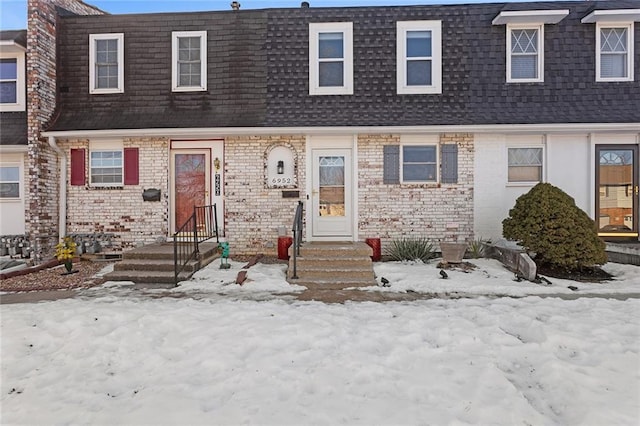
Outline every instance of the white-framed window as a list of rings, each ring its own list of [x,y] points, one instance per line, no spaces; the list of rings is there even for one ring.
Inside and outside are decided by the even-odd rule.
[[[353,95],[353,22],[336,22],[334,23],[309,23],[309,95]]]
[[[24,52],[8,53],[2,52],[0,55],[0,111],[26,111],[25,92],[26,87],[25,82],[25,56]]]
[[[89,182],[90,186],[101,187],[116,187],[124,185],[124,152],[122,141],[91,141],[89,147]]]
[[[89,90],[91,94],[99,94],[120,93],[124,92],[124,33],[113,33],[111,34],[90,34],[89,39]]]
[[[21,167],[17,164],[5,164],[0,166],[0,200],[13,200],[21,198]]]
[[[633,48],[634,44],[633,37],[634,30],[632,21],[631,23],[597,23],[596,28],[596,81],[634,81],[633,73],[634,65],[633,61],[634,55]]]
[[[438,144],[433,144],[423,145],[403,144],[400,150],[401,172],[401,182],[406,183],[433,183],[438,182]]]
[[[207,91],[207,31],[189,31],[187,32],[172,32],[172,91]]]
[[[508,183],[536,183],[542,181],[543,173],[543,147],[507,147],[508,165]]]
[[[398,21],[397,26],[397,94],[442,94],[442,70],[441,21]]]
[[[537,25],[507,25],[507,82],[544,82],[544,24]]]

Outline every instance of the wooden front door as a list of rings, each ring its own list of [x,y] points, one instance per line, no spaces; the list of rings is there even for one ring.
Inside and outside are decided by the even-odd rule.
[[[210,204],[211,171],[210,150],[187,149],[173,150],[171,156],[172,179],[173,183],[172,200],[172,232],[176,232],[190,217],[193,213],[194,206],[204,206]]]

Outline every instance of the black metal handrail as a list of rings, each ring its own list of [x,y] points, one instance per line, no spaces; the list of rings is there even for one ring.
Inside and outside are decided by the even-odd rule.
[[[194,206],[194,212],[181,227],[177,229],[173,236],[174,256],[174,278],[175,284],[177,284],[179,275],[190,261],[199,259],[200,253],[199,244],[215,237],[217,243],[219,243],[216,204],[205,206]]]
[[[298,279],[297,272],[297,257],[300,253],[300,246],[302,242],[303,214],[303,202],[299,200],[296,210],[292,229],[293,233],[293,239],[292,262],[292,269],[293,267],[291,278],[294,279]]]

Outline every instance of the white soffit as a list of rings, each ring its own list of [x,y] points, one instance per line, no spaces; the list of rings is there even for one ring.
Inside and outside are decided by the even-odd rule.
[[[502,11],[493,19],[492,24],[494,25],[517,24],[556,24],[566,17],[570,13],[566,8],[561,10],[535,10],[513,11]]]
[[[587,23],[608,22],[640,22],[640,9],[616,9],[612,10],[595,10],[583,18],[582,18],[581,22],[587,24]]]

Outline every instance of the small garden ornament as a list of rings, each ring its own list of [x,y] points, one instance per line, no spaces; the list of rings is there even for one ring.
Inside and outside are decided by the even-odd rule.
[[[73,271],[72,269],[73,265],[72,261],[76,253],[77,245],[71,237],[66,237],[56,245],[56,258],[60,261],[65,265],[66,272],[61,275],[65,275],[72,274],[78,272],[77,270]]]
[[[230,250],[228,242],[223,242],[218,244],[218,250],[220,251],[221,255],[221,260],[220,269],[230,269],[230,264],[228,263],[228,259]]]

